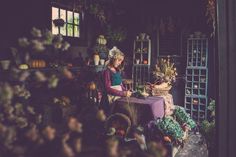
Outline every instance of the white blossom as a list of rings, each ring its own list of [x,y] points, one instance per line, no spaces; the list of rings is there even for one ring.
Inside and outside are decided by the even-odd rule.
[[[33,48],[34,50],[40,52],[45,50],[45,48],[43,44],[43,43],[38,40],[32,40]]]
[[[23,37],[24,38],[19,38],[18,41],[19,46],[24,47],[30,46],[29,45],[30,43],[27,38]]]
[[[31,33],[33,36],[34,37],[38,38],[37,37],[39,38],[43,36],[42,35],[41,30],[37,29],[38,28],[33,27]]]

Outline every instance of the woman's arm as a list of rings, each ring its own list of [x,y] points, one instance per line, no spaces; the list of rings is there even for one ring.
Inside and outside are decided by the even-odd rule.
[[[109,70],[105,70],[104,72],[104,76],[105,88],[108,94],[114,95],[117,96],[126,96],[126,91],[121,91],[111,88],[111,75]]]
[[[123,83],[121,83],[121,87],[124,92],[126,89]]]

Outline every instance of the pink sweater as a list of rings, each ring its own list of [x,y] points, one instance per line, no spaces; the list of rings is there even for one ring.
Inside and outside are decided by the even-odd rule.
[[[112,76],[112,71],[110,69],[106,69],[104,72],[104,77],[105,87],[107,94],[110,94],[116,96],[125,96],[125,89],[122,83],[121,82],[122,91],[121,91],[111,88],[112,84],[112,78],[111,74]]]

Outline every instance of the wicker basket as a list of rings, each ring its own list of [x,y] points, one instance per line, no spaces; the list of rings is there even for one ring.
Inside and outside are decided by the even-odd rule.
[[[156,96],[167,95],[172,87],[173,86],[169,86],[165,88],[157,88],[156,89],[155,84],[147,84],[146,86],[145,84],[146,91],[150,94],[154,96]]]
[[[110,127],[114,127],[115,129],[120,128],[124,129],[125,131],[125,135],[127,135],[131,127],[131,122],[130,118],[126,115],[122,113],[115,113],[111,115],[107,118],[107,119],[105,123],[105,128],[107,131]],[[119,126],[113,126],[113,122],[118,120],[120,124]]]
[[[169,86],[166,88],[161,89],[159,88],[154,88],[156,87],[152,88],[152,92],[151,90],[153,96],[158,96],[167,95],[172,87],[173,86]]]

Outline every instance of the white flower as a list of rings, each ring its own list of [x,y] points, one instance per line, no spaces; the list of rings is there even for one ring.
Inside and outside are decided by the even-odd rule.
[[[18,41],[19,46],[24,47],[30,46],[28,45],[30,44],[27,38],[23,37],[24,38],[19,38]]]
[[[30,93],[26,88],[25,90],[25,86],[16,85],[15,87],[14,85],[14,92],[16,96],[26,98],[24,99],[28,99],[31,95]]]
[[[55,35],[53,41],[56,42],[62,42],[63,40],[63,39],[62,35]]]
[[[30,74],[28,71],[23,71],[20,76],[19,79],[19,80],[23,82],[24,81],[27,79]]]
[[[13,47],[9,48],[11,49],[11,52],[14,57],[16,57],[16,56],[18,52],[19,51],[15,48]]]
[[[6,84],[8,83],[4,84],[1,86],[0,87],[0,102],[7,103],[11,102],[12,99],[14,94],[12,87],[8,84]]]
[[[62,46],[61,42],[57,42],[55,43],[54,44],[54,48],[56,49],[60,49]]]
[[[39,38],[43,36],[42,35],[41,30],[37,29],[38,28],[33,27],[31,33],[33,36],[34,37],[38,38],[37,37]]]
[[[44,38],[43,42],[42,40],[43,44],[47,45],[51,45],[52,43],[52,41],[54,36],[51,31],[47,30],[43,33],[43,38],[44,36],[43,40]]]
[[[39,52],[43,51],[44,49],[45,51],[45,48],[43,44],[43,43],[38,40],[32,40],[33,48],[35,50]]]
[[[39,71],[37,71],[35,72],[36,80],[40,82],[45,82],[47,79],[45,75],[41,72]]]
[[[51,88],[56,88],[58,84],[59,80],[56,76],[57,75],[52,75],[49,79],[48,83],[48,87]]]
[[[28,112],[34,115],[35,114],[36,114],[33,107],[31,106],[27,106],[27,108]]]
[[[70,45],[68,42],[64,42],[62,46],[62,51],[65,51],[69,49]]]
[[[28,124],[27,119],[22,117],[17,117],[16,120],[17,125],[21,128],[23,128],[27,126]]]

